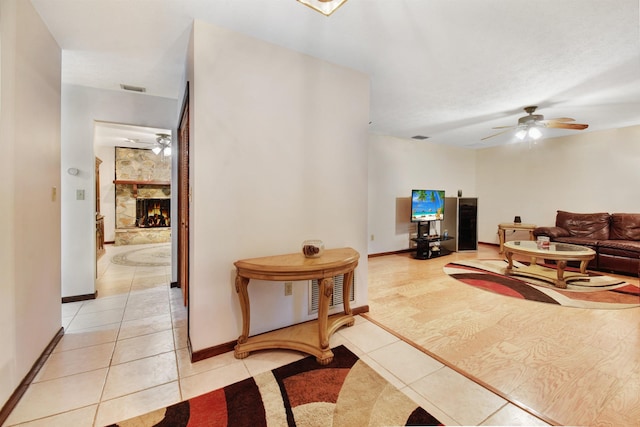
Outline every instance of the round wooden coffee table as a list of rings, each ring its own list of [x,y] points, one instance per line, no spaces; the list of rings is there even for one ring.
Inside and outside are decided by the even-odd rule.
[[[506,275],[519,275],[541,279],[552,283],[559,288],[565,289],[568,282],[576,280],[587,280],[586,267],[589,261],[595,257],[595,251],[587,247],[577,245],[561,243],[552,243],[547,247],[539,247],[536,241],[512,241],[504,243],[504,250],[508,263],[506,270]],[[530,265],[513,269],[513,254],[518,254],[531,257]],[[564,272],[568,261],[580,261],[580,272]],[[537,264],[537,258],[556,261],[556,270]]]

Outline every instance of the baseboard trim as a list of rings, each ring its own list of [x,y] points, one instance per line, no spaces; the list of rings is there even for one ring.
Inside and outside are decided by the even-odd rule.
[[[394,251],[384,252],[372,254],[368,254],[368,258],[380,257],[381,256],[400,254],[411,252],[413,252],[417,249],[413,248],[408,248],[410,249],[405,249]],[[478,245],[499,246],[499,244],[486,242],[478,242]]]
[[[15,408],[33,380],[49,357],[53,350],[64,334],[64,328],[61,327],[36,361],[32,367],[7,401],[0,410],[0,425],[3,425],[11,413]]]
[[[192,350],[190,345],[189,348],[191,352],[191,362],[193,363],[228,352],[233,351],[237,341],[232,341],[194,352]]]
[[[352,313],[354,316],[369,312],[369,307],[368,305],[364,305],[364,306],[357,307],[352,309]]]
[[[415,251],[415,249],[403,249],[401,250],[386,252],[372,254],[368,254],[368,258],[372,258],[377,257],[389,255],[400,254]]]
[[[98,292],[96,290],[93,294],[75,295],[77,296],[62,297],[62,303],[66,303],[82,301],[94,299],[98,298],[97,297]]]
[[[233,351],[237,342],[237,340],[220,344],[215,346],[193,352],[191,345],[190,340],[188,340],[188,346],[191,357],[191,362],[193,363],[228,352]],[[363,305],[365,306],[357,307],[352,309],[352,314],[357,315],[368,312],[370,307],[367,305]]]

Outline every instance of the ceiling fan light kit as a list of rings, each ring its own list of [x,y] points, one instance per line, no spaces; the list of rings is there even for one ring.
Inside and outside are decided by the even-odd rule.
[[[151,151],[156,155],[160,155],[163,162],[165,159],[165,157],[170,156],[172,151],[171,148],[171,135],[167,133],[157,133],[155,142],[147,141],[143,141],[136,139],[125,138],[125,142],[132,142],[141,144],[152,145]]]
[[[156,138],[157,144],[152,150],[156,155],[160,154],[164,162],[166,156],[171,156],[171,135],[162,133],[160,133],[155,135],[158,137]]]
[[[542,132],[536,127],[532,127],[527,131],[528,136],[536,140],[542,137]]]
[[[542,133],[537,127],[533,126],[530,127],[518,130],[515,135],[518,139],[522,141],[523,140],[528,136],[530,138],[534,140],[538,140],[542,137]]]
[[[330,16],[334,12],[348,0],[296,0],[299,2],[321,13],[326,16]]]

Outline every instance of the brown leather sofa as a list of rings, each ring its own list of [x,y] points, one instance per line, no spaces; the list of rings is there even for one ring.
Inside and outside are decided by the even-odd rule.
[[[596,256],[589,264],[587,268],[636,276],[640,275],[640,213],[574,213],[558,210],[554,227],[539,227],[533,230],[534,237],[547,236],[552,241],[575,244],[589,247],[596,252]]]

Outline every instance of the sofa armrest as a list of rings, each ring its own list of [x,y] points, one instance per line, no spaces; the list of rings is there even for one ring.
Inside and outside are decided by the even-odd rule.
[[[570,235],[569,231],[563,228],[553,226],[555,227],[538,227],[534,229],[533,233],[536,238],[539,236],[545,236],[553,239],[561,237],[569,237]]]

